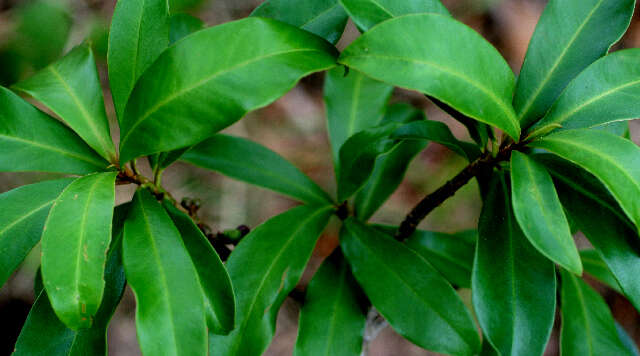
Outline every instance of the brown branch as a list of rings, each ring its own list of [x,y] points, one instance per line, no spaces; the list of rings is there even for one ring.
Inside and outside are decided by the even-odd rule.
[[[501,148],[495,156],[487,153],[472,162],[457,175],[434,192],[428,195],[414,207],[401,224],[396,233],[395,238],[400,241],[403,241],[414,233],[419,223],[432,211],[453,195],[473,178],[494,167],[501,162],[509,160],[512,151],[520,148],[522,143],[517,144],[511,143]]]

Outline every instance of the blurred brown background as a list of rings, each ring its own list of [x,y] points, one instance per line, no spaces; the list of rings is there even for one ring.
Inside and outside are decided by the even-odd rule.
[[[107,85],[105,63],[108,27],[116,0],[40,0],[34,1],[0,0],[0,84],[7,86],[43,67],[86,38],[90,40],[94,48],[105,86],[105,102],[111,119],[115,116]],[[323,75],[315,75],[305,79],[284,97],[268,107],[250,114],[226,131],[249,138],[274,150],[293,162],[322,186],[331,191],[335,190],[333,171],[328,142],[322,97]],[[203,202],[200,214],[204,221],[216,229],[221,230],[244,224],[254,227],[268,218],[293,206],[294,202],[276,194],[222,177],[218,174],[179,163],[166,170],[164,184],[177,197],[199,198]],[[529,39],[546,1],[537,0],[443,0],[454,16],[480,32],[497,47],[517,74],[525,55]],[[398,224],[411,207],[427,193],[437,188],[464,166],[465,162],[437,143],[431,145],[414,160],[401,187],[372,219],[378,223]],[[37,246],[23,266],[0,291],[0,355],[9,354],[34,298],[32,288],[34,275],[38,265],[39,250]],[[438,231],[452,232],[476,227],[481,205],[476,184],[472,182],[423,221],[421,228]],[[247,16],[261,1],[254,0],[171,0],[211,26]],[[112,321],[109,336],[110,355],[139,355],[134,323],[135,303],[132,293],[128,290]],[[276,338],[266,355],[290,355],[297,332],[298,303],[287,299],[281,310]],[[369,346],[369,356],[428,355],[432,354],[410,344],[386,326]],[[618,321],[636,341],[640,340],[640,326],[637,311],[620,296],[589,279],[603,294]],[[397,89],[392,100],[409,102],[425,110],[430,119],[446,122],[459,138],[467,138],[464,128],[435,107],[423,95]],[[306,283],[322,260],[337,245],[336,224],[320,240],[302,284]],[[0,193],[45,178],[42,174],[0,173]],[[640,22],[637,13],[629,31],[615,49],[640,46]],[[339,45],[341,49],[359,34],[351,22]],[[557,324],[546,354],[557,355]],[[119,202],[130,198],[133,187],[125,187],[118,190]],[[640,142],[640,125],[633,124],[632,135],[636,143]],[[470,292],[462,289],[463,300],[470,301]],[[585,239],[578,239],[581,246],[586,247]]]

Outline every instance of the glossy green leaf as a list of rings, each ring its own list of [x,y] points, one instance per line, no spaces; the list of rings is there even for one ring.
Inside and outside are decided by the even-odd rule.
[[[337,67],[327,72],[324,88],[324,97],[327,113],[327,123],[336,175],[339,175],[339,155],[340,149],[347,139],[359,132],[374,127],[382,121],[386,105],[394,87],[372,79],[357,71],[351,71],[345,76],[345,68]]]
[[[501,128],[516,140],[520,134],[520,128],[511,103],[515,79],[512,71],[496,49],[477,33],[463,24],[446,16],[435,14],[417,14],[401,16],[384,22],[362,35],[342,52],[339,62],[376,79],[404,88],[417,90],[436,98],[460,112],[479,121]]]
[[[115,172],[89,175],[76,180],[64,189],[51,208],[42,235],[42,272],[44,285],[52,305],[58,316],[68,327],[74,330],[90,327],[101,302],[105,283],[103,277],[107,251],[111,237],[113,210],[115,199]]]
[[[341,37],[347,22],[348,18],[347,14],[340,4],[338,0],[319,0],[309,1],[287,0],[266,0],[251,13],[251,16],[270,18],[284,22],[308,31],[326,39],[335,45]]]
[[[491,190],[484,203],[479,223],[479,234],[472,277],[473,305],[480,324],[489,341],[502,355],[542,355],[550,336],[555,316],[556,288],[556,280],[554,264],[537,251],[530,243],[518,225],[511,206],[510,196],[504,175],[497,175],[493,177]]]
[[[199,31],[170,47],[158,59],[142,76],[131,95],[122,126],[121,161],[126,162],[138,156],[173,150],[195,144],[237,121],[249,111],[268,105],[294,86],[299,79],[311,73],[328,69],[334,66],[337,53],[333,46],[312,34],[275,20],[256,18],[249,18],[227,23]],[[279,75],[268,75],[264,73],[276,73]]]
[[[106,169],[108,163],[98,155],[89,147],[72,131],[58,121],[40,111],[7,89],[0,86],[0,147],[0,171],[8,172],[25,171],[39,171],[78,174],[85,174]]]
[[[428,142],[424,140],[408,140],[398,144],[387,153],[377,158],[375,162],[373,171],[363,187],[357,193],[354,200],[354,210],[355,214],[359,219],[364,221],[368,220],[391,195],[396,190],[403,180],[407,169],[413,158],[427,146]],[[385,123],[404,123],[419,120],[424,120],[425,116],[423,112],[405,103],[396,103],[388,107],[382,120]]]
[[[413,159],[417,155],[427,146],[428,142],[423,140],[408,140],[397,145],[387,153],[377,158],[372,172],[366,183],[357,193],[354,200],[354,206],[355,214],[360,220],[367,221],[378,209],[396,190],[403,180],[410,163]]]
[[[456,286],[464,288],[471,288],[471,275],[477,236],[477,231],[469,231],[453,234],[447,234],[443,233],[418,230],[406,240],[406,245],[423,256],[427,260],[450,282]]]
[[[445,15],[449,15],[448,11],[439,0],[407,0],[403,1],[391,0],[339,0],[352,19],[361,30],[366,31],[375,25],[383,21],[396,17],[408,14],[429,12],[438,13]]]
[[[136,318],[137,336],[143,355],[207,355],[207,331],[203,293],[196,270],[177,230],[167,213],[149,192],[141,189],[135,195],[125,224],[123,246],[123,258],[127,280],[134,292],[137,301]]]
[[[585,272],[611,288],[622,294],[623,293],[618,282],[609,269],[606,263],[602,258],[597,250],[593,249],[589,249],[587,250],[581,250],[580,253]]]
[[[580,166],[600,179],[611,192],[627,215],[636,225],[640,227],[640,200],[636,198],[640,195],[640,148],[631,141],[621,137],[599,130],[578,129],[557,132],[531,143],[530,146],[545,149]]]
[[[561,270],[562,277],[561,308],[561,317],[560,354],[564,356],[605,355],[633,355],[622,343],[618,335],[613,318],[603,298],[583,281],[565,270]]]
[[[109,34],[108,61],[109,82],[117,115],[120,123],[122,122],[127,101],[138,79],[142,74],[158,57],[168,46],[170,33],[168,0],[118,0],[113,15]]]
[[[452,287],[441,275],[423,256],[387,235],[363,224],[352,217],[345,221],[340,237],[342,249],[352,267],[353,274],[375,307],[394,329],[398,333],[417,345],[432,351],[456,355],[470,355],[480,350],[480,340],[470,314]]]
[[[629,335],[621,325],[617,322],[616,321],[615,325],[619,336],[624,346],[635,356],[640,356],[640,351],[633,338],[632,339]]]
[[[200,284],[204,293],[207,322],[210,332],[227,334],[234,327],[235,299],[230,278],[221,260],[206,237],[190,217],[178,209],[171,203],[165,200],[163,204],[181,235],[185,246],[190,256],[199,278]]]
[[[81,45],[70,51],[65,57],[42,70],[26,80],[14,85],[14,88],[30,95],[50,109],[61,118],[100,155],[111,162],[115,162],[116,153],[114,144],[111,139],[109,125],[105,110],[101,86],[95,62],[91,48],[87,45]]]
[[[388,124],[362,131],[354,135],[345,142],[342,146],[339,153],[339,168],[337,171],[337,195],[338,201],[344,201],[357,192],[365,183],[374,169],[377,158],[381,155],[388,152],[398,145],[398,140],[389,139],[389,135],[396,129],[397,125],[393,124]]]
[[[47,181],[20,187],[10,191],[0,194],[0,235],[0,287],[4,284],[10,276],[40,239],[46,218],[53,203],[64,188],[72,182],[71,178],[52,181]]]
[[[310,257],[318,237],[325,227],[334,210],[330,206],[316,207],[300,206],[269,220],[245,236],[230,256],[227,266],[236,294],[237,301],[236,328],[227,336],[210,335],[210,353],[222,356],[251,355],[260,355],[266,350],[275,332],[276,317],[281,304],[298,282]]]
[[[634,10],[635,0],[550,0],[539,21],[529,46],[518,80],[513,103],[523,128],[532,124],[543,116],[570,81],[597,59],[606,54],[611,46],[618,41],[628,26]]]
[[[567,129],[588,128],[623,120],[630,120],[640,117],[640,106],[635,98],[640,97],[640,70],[637,65],[640,60],[640,49],[630,49],[616,52],[606,56],[591,65],[569,84],[546,115],[533,129],[550,125],[561,125],[560,129]]]
[[[91,328],[74,331],[66,327],[57,317],[52,308],[47,295],[41,288],[36,288],[35,293],[39,296],[36,300],[19,336],[13,356],[30,356],[71,355],[76,356],[97,355],[107,355],[107,327],[124,291],[125,279],[121,258],[122,227],[128,204],[117,207],[114,214],[113,239],[108,254],[105,270],[105,286],[104,297]],[[39,272],[36,279],[41,279]]]
[[[301,310],[297,340],[293,356],[324,356],[329,355],[360,356],[362,351],[363,335],[366,319],[363,308],[361,291],[351,273],[350,268],[338,250],[325,260],[310,282],[306,292],[304,304]]]
[[[306,175],[281,156],[265,147],[243,138],[219,134],[195,146],[182,156],[182,160],[209,169],[217,171],[233,178],[270,189],[287,195],[304,202],[315,204],[331,204],[332,199]]]
[[[170,37],[170,44],[172,44],[192,33],[202,29],[204,25],[203,21],[198,18],[185,13],[179,13],[171,16],[169,20],[170,24],[169,39]]]
[[[477,146],[460,141],[455,138],[447,125],[441,122],[428,120],[418,120],[402,126],[395,130],[390,137],[395,139],[416,140],[426,140],[441,144],[469,161],[471,161],[478,157],[481,153]]]
[[[584,234],[596,249],[615,277],[616,283],[611,283],[608,278],[603,280],[616,289],[621,289],[635,307],[640,311],[640,281],[637,277],[640,271],[640,242],[636,231],[625,218],[623,219],[589,197],[582,194],[563,183],[559,183],[560,196],[571,219]],[[595,276],[600,278],[601,274]],[[617,284],[621,287],[616,288]]]
[[[515,151],[511,157],[511,168],[512,198],[514,214],[522,230],[533,246],[545,256],[558,264],[579,275],[582,273],[582,267],[578,251],[572,236],[569,225],[550,175],[542,165],[521,152]]]

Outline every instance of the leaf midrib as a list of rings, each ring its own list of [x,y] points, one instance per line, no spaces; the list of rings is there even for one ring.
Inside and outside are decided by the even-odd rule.
[[[593,356],[594,354],[592,342],[592,336],[591,325],[589,321],[588,315],[583,292],[575,277],[574,276],[570,276],[571,281],[574,286],[576,290],[577,297],[582,313],[581,315],[584,321],[587,345],[588,345],[589,356]],[[569,271],[565,273],[570,273]]]
[[[392,56],[372,53],[370,54],[350,55],[346,58],[362,58],[375,57],[390,60],[395,60],[433,67],[437,70],[451,75],[469,83],[472,86],[476,88],[486,95],[492,102],[496,103],[501,110],[511,122],[510,123],[512,128],[516,128],[518,123],[514,111],[510,110],[506,103],[498,98],[494,93],[494,92],[486,88],[476,81],[461,73],[456,71],[449,67],[444,67],[430,61],[423,60],[400,56]]]
[[[303,28],[307,25],[318,19],[328,13],[334,9],[338,6],[340,6],[340,4],[337,0],[336,3],[333,5],[317,14],[318,15],[313,16],[298,27]]]
[[[198,88],[204,85],[218,77],[254,63],[269,58],[292,53],[311,52],[320,52],[320,50],[311,48],[302,48],[300,49],[294,49],[276,52],[256,57],[239,63],[226,69],[220,70],[188,87],[181,89],[161,100],[144,113],[128,130],[121,142],[121,147],[124,147],[130,136],[135,130],[139,126],[161,108],[167,105],[174,100],[184,95],[189,92]]]
[[[325,350],[325,356],[331,356],[330,352],[332,343],[335,336],[335,325],[337,314],[337,310],[340,303],[344,287],[346,276],[346,266],[342,266],[340,275],[340,279],[338,282],[338,288],[335,294],[335,298],[333,302],[332,309],[331,317],[329,321],[329,327],[326,344],[327,348]]]
[[[9,230],[23,221],[27,219],[31,216],[46,208],[52,204],[57,198],[54,198],[38,207],[26,213],[19,218],[13,221],[7,225],[0,229],[0,237]]]
[[[271,272],[275,267],[280,258],[296,238],[297,234],[306,227],[307,223],[319,215],[326,212],[330,208],[326,208],[322,209],[319,209],[315,212],[311,214],[304,220],[300,223],[292,233],[289,239],[282,245],[280,250],[279,250],[264,274],[263,274],[255,294],[253,296],[250,304],[245,315],[246,316],[241,325],[235,330],[240,332],[240,336],[234,344],[233,348],[234,352],[231,354],[235,354],[240,346],[241,342],[246,334],[242,332],[245,328],[250,320],[254,308],[257,303],[258,296],[262,295],[262,290]]]
[[[588,22],[590,22],[592,17],[602,4],[604,0],[599,0],[596,6],[592,9],[588,15],[578,28],[552,66],[544,80],[540,83],[534,93],[530,96],[518,117],[521,118],[525,117],[528,113],[531,107],[538,98],[538,97],[544,88],[551,79],[552,76],[559,66],[561,62],[581,33]]]
[[[90,158],[53,146],[43,144],[36,141],[33,141],[13,136],[9,136],[5,134],[0,134],[0,137],[4,137],[5,139],[27,144],[51,151],[57,152],[62,155],[81,160],[85,162],[89,163],[101,168],[105,165],[102,163],[98,163]]]

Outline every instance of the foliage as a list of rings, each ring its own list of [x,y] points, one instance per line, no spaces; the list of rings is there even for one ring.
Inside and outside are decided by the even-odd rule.
[[[340,247],[327,258],[311,281],[303,301],[295,355],[360,355],[367,310],[374,306],[396,332],[420,347],[446,354],[542,355],[549,340],[557,308],[561,315],[561,354],[635,354],[602,298],[580,278],[584,271],[621,293],[639,309],[640,147],[620,134],[620,122],[639,116],[640,51],[633,49],[607,53],[628,27],[635,0],[550,0],[541,17],[518,80],[498,51],[475,31],[455,19],[438,0],[418,1],[327,0],[319,1],[267,0],[247,18],[204,29],[201,20],[180,12],[199,1],[119,0],[112,19],[108,50],[108,75],[121,137],[118,151],[112,137],[92,48],[84,43],[10,89],[0,87],[0,171],[37,171],[61,173],[69,177],[30,185],[0,194],[0,278],[3,284],[40,239],[42,252],[36,300],[17,343],[15,354],[104,355],[107,327],[127,282],[137,297],[136,328],[143,355],[259,355],[267,349],[275,332],[278,309],[300,280],[319,236],[334,215],[341,219]],[[327,71],[324,92],[337,193],[327,192],[279,154],[249,140],[218,133],[244,116],[277,100],[307,75]],[[187,203],[181,205],[161,186],[162,171],[178,159],[291,197],[302,204],[270,219],[250,232],[212,234]],[[368,220],[397,188],[411,160],[431,142],[441,144],[470,162],[463,171],[419,203],[397,227],[368,224]],[[480,183],[484,203],[478,229],[451,235],[415,229],[425,216],[473,178]],[[404,103],[388,103],[394,86],[419,91],[467,127],[474,143],[458,140],[444,123],[429,120],[424,113]],[[340,53],[335,47],[350,16],[363,34]],[[115,207],[115,185],[138,184],[133,201]],[[147,157],[155,174],[149,178],[138,173],[136,161]],[[595,249],[578,251],[573,235],[581,231]],[[457,292],[458,288],[472,288],[472,308],[464,304]],[[41,111],[15,93],[27,94],[61,120]],[[53,57],[61,45],[50,43],[42,51]]]

